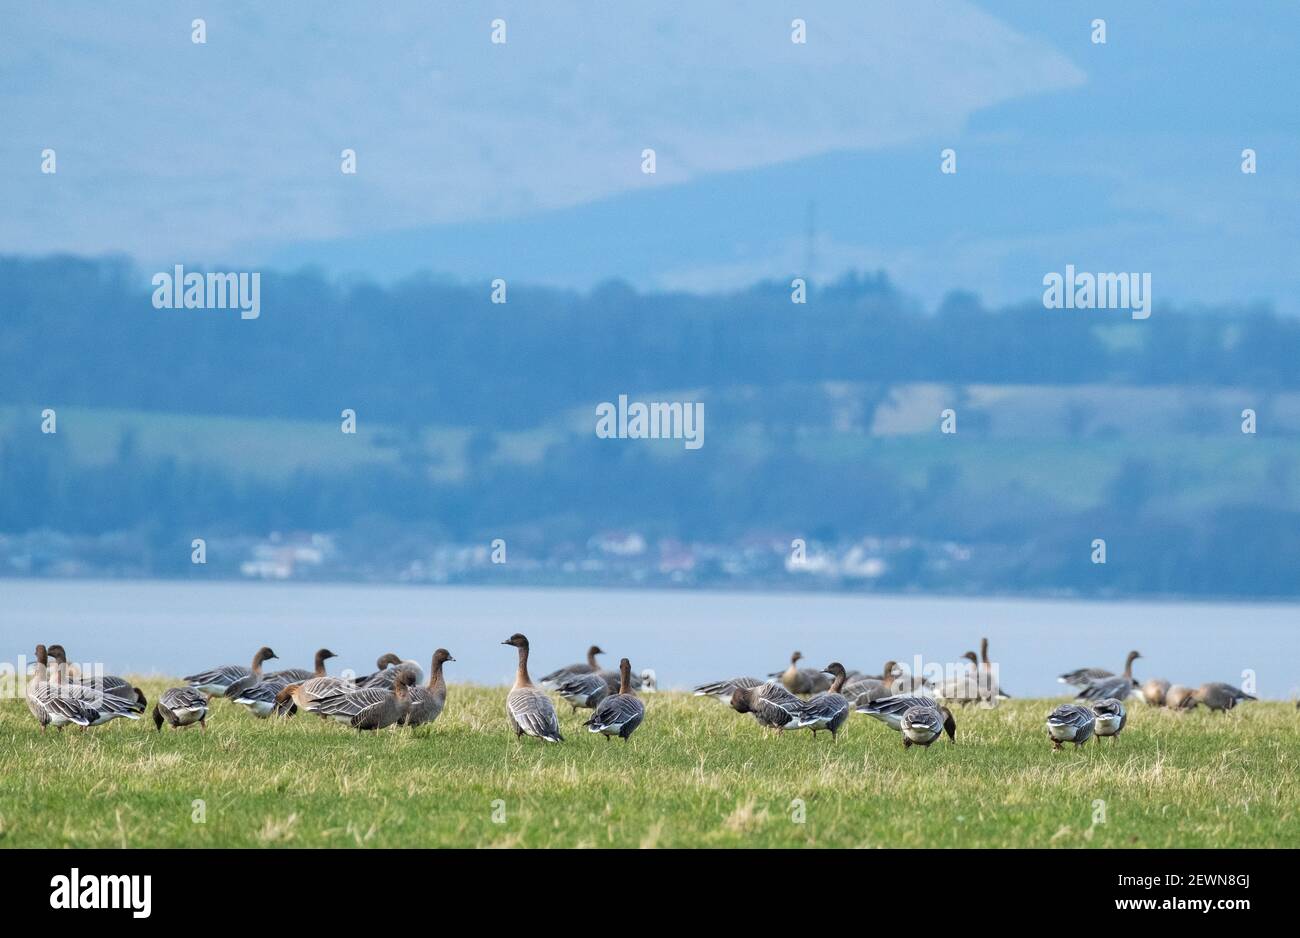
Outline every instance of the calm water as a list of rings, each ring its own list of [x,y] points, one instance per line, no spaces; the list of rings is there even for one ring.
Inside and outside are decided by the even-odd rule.
[[[1098,602],[699,592],[174,582],[164,581],[68,581],[0,579],[0,660],[13,661],[39,641],[63,643],[76,661],[102,661],[110,673],[179,675],[224,663],[246,664],[257,646],[268,643],[280,653],[282,667],[310,666],[313,650],[326,645],[342,656],[330,669],[370,670],[377,655],[389,649],[426,664],[435,646],[446,646],[458,660],[448,666],[449,679],[499,685],[511,679],[515,652],[498,644],[516,630],[532,639],[534,675],[581,658],[588,644],[598,643],[610,652],[609,666],[626,654],[637,668],[654,667],[662,687],[685,687],[705,680],[778,670],[797,647],[818,667],[833,659],[874,673],[886,658],[952,661],[987,634],[1006,689],[1017,696],[1049,696],[1061,692],[1054,675],[1079,666],[1099,666],[1118,671],[1129,648],[1143,652],[1134,673],[1194,685],[1210,679],[1240,683],[1243,668],[1256,671],[1261,697],[1288,698],[1300,690],[1300,605]]]

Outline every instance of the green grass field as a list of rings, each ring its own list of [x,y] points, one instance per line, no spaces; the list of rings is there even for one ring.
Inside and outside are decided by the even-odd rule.
[[[561,703],[566,743],[517,742],[505,726],[504,690],[453,685],[446,712],[433,727],[362,735],[314,717],[261,722],[227,701],[215,701],[208,731],[153,731],[152,721],[40,734],[22,699],[0,700],[0,847],[470,846],[475,847],[889,847],[1255,847],[1300,845],[1300,715],[1289,703],[1248,703],[1232,714],[1176,713],[1136,705],[1122,739],[1053,754],[1042,727],[1049,701],[1011,701],[994,710],[958,711],[958,745],[904,750],[897,733],[863,715],[853,715],[836,744],[806,731],[775,736],[714,700],[669,693],[647,695],[647,719],[628,744],[589,735]],[[151,701],[164,683],[142,682]]]

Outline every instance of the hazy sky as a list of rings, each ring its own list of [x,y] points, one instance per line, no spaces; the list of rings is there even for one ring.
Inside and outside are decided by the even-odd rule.
[[[1252,4],[1247,12],[1197,4],[1075,4],[805,0],[612,4],[581,0],[292,5],[212,1],[172,3],[61,3],[11,6],[1,31],[0,252],[128,253],[145,265],[308,263],[388,277],[426,269],[466,278],[497,274],[581,286],[615,275],[649,286],[711,290],[802,271],[811,252],[819,275],[877,266],[927,301],[962,286],[998,300],[1034,297],[1043,273],[1073,263],[1155,271],[1169,295],[1205,300],[1264,299],[1294,309],[1300,183],[1296,107],[1297,14],[1294,4]],[[1244,146],[1260,148],[1261,174],[1243,178],[1237,163]],[[958,148],[959,176],[939,177],[939,149]],[[1108,18],[1107,45],[1090,43],[1094,17]],[[40,152],[57,149],[58,174],[40,174]],[[359,154],[355,177],[338,171],[345,146]],[[644,147],[656,148],[658,173],[639,171]],[[491,20],[507,20],[507,43],[490,43]],[[789,41],[794,17],[807,20],[807,44]],[[207,21],[207,44],[190,42],[194,17]]]

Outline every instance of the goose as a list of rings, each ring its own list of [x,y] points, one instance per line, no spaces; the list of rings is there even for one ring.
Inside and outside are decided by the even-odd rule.
[[[509,724],[518,739],[525,735],[541,739],[547,742],[563,742],[555,707],[547,695],[533,685],[528,673],[529,641],[522,633],[515,633],[501,644],[515,646],[518,651],[518,661],[515,681],[506,698],[506,708]]]
[[[799,668],[798,663],[803,657],[802,652],[796,650],[791,657],[789,666],[783,672],[774,672],[768,677],[779,677],[780,681],[791,693],[803,695],[826,691],[830,685],[830,681],[824,673],[816,669],[808,668]]]
[[[541,686],[553,689],[558,684],[574,676],[599,672],[601,669],[595,657],[605,653],[599,646],[593,645],[588,648],[586,661],[571,664],[555,670],[543,676],[538,682]]]
[[[566,701],[570,704],[574,714],[578,708],[594,709],[607,697],[611,695],[607,682],[600,673],[586,673],[566,676],[560,679],[553,689]]]
[[[394,688],[397,675],[403,672],[409,672],[414,678],[414,686],[424,682],[424,674],[420,665],[412,659],[399,659],[396,655],[388,654],[379,659],[390,662],[391,666],[378,671],[368,677],[362,682],[358,682],[358,686],[362,688],[376,688],[390,690]]]
[[[816,695],[805,702],[798,727],[811,729],[814,739],[818,730],[826,730],[830,732],[833,742],[837,742],[838,730],[848,717],[850,710],[849,701],[842,693],[847,674],[843,665],[838,662],[830,662],[823,671],[832,677],[832,682],[828,691]]]
[[[621,673],[616,670],[601,669],[596,672],[605,682],[608,694],[617,694],[621,685]],[[630,685],[633,691],[641,691],[647,677],[653,685],[653,672],[647,669],[639,674],[631,674],[630,679]],[[649,689],[653,689],[652,685]]]
[[[937,703],[934,698],[919,694],[899,694],[881,698],[865,703],[861,703],[855,708],[857,712],[866,714],[885,723],[896,731],[901,731],[902,716],[913,706],[933,706]]]
[[[325,661],[338,656],[328,649],[322,648],[315,653],[314,664],[314,671],[308,671],[304,669],[286,669],[272,672],[265,677],[267,678],[283,679],[284,683],[301,682],[312,678],[326,675]]]
[[[233,698],[234,702],[244,706],[258,718],[266,718],[279,709],[283,716],[284,712],[280,704],[280,693],[291,684],[286,678],[267,675],[260,681],[244,689]]]
[[[1117,676],[1113,673],[1099,668],[1082,668],[1060,675],[1057,682],[1075,686],[1081,689],[1085,689],[1094,684]],[[1141,656],[1139,652],[1135,650],[1128,653],[1123,675],[1132,678],[1132,662]]]
[[[363,687],[368,686],[369,682],[377,677],[392,665],[397,665],[402,663],[402,659],[394,653],[391,652],[380,655],[376,662],[376,671],[366,675],[354,677],[353,682],[356,687]]]
[[[1074,742],[1077,749],[1093,735],[1095,727],[1095,713],[1086,706],[1067,704],[1057,707],[1048,715],[1046,723],[1047,731],[1052,743],[1054,751],[1061,750],[1063,742]]]
[[[114,697],[126,703],[133,712],[143,713],[147,706],[147,699],[141,689],[133,685],[126,679],[118,676],[98,674],[89,678],[78,678],[73,675],[81,673],[73,666],[68,664],[66,651],[61,644],[53,644],[48,647],[48,657],[55,660],[62,684],[77,684],[102,694]]]
[[[74,700],[82,704],[93,715],[86,725],[93,726],[103,725],[114,719],[123,718],[137,720],[148,705],[144,695],[138,688],[129,688],[133,694],[130,698],[104,692],[95,683],[85,684],[68,680],[62,647],[56,645],[47,650],[48,657],[54,657],[48,652],[53,651],[59,655],[54,668],[54,681],[48,685],[49,693],[64,700]],[[68,721],[83,725],[76,718]]]
[[[309,712],[316,712],[315,703],[322,698],[359,689],[359,685],[341,677],[325,675],[311,678],[299,683],[287,684],[277,695],[277,709],[280,715],[289,716],[299,709]]]
[[[617,694],[610,695],[601,700],[591,718],[584,722],[590,732],[603,734],[608,742],[616,734],[625,742],[643,721],[645,711],[643,702],[635,696],[631,684],[631,668],[629,659],[623,657],[620,661],[620,685]]]
[[[980,670],[985,686],[992,689],[992,693],[988,696],[990,700],[1005,699],[1010,699],[1012,695],[1008,694],[999,686],[999,682],[995,678],[994,665],[990,662],[988,651],[989,641],[987,637],[983,637],[980,644],[981,652]]]
[[[693,688],[693,696],[711,696],[729,704],[736,690],[748,690],[766,683],[763,679],[751,677],[738,677],[730,679],[705,683]]]
[[[1108,698],[1098,701],[1093,705],[1094,717],[1094,729],[1096,737],[1099,743],[1101,737],[1108,736],[1114,741],[1126,725],[1126,711],[1124,705],[1120,700],[1113,698]]]
[[[176,687],[164,691],[158,698],[153,708],[152,715],[157,731],[161,732],[164,722],[176,729],[199,723],[202,732],[206,732],[206,718],[208,711],[208,697],[193,687]]]
[[[1103,699],[1114,698],[1122,700],[1134,695],[1141,696],[1141,692],[1136,682],[1131,677],[1120,676],[1100,680],[1083,688],[1074,699],[1095,701]]]
[[[192,687],[210,696],[220,696],[233,697],[261,679],[263,662],[278,657],[269,647],[263,646],[256,653],[252,660],[251,667],[246,668],[238,665],[224,665],[183,678]]]
[[[805,702],[793,694],[781,683],[770,681],[749,689],[736,689],[731,700],[731,707],[739,713],[752,713],[756,721],[762,726],[772,728],[780,732],[788,728],[797,730],[803,717]]]
[[[1194,699],[1214,712],[1223,712],[1235,708],[1239,702],[1249,700],[1253,701],[1259,699],[1234,686],[1220,682],[1213,682],[1204,684],[1194,692]]]
[[[444,709],[447,693],[447,687],[443,674],[443,666],[446,661],[456,661],[445,648],[439,648],[434,653],[432,660],[429,683],[425,687],[413,686],[409,691],[409,707],[403,717],[399,720],[399,724],[414,727],[434,722]]]
[[[1155,707],[1165,706],[1167,695],[1171,686],[1168,680],[1152,678],[1143,683],[1140,689],[1142,697],[1148,705]]]
[[[1170,686],[1165,696],[1165,706],[1170,709],[1182,711],[1195,709],[1199,702],[1193,689],[1183,685],[1175,684]]]
[[[35,670],[25,689],[28,709],[37,720],[43,734],[48,726],[52,725],[60,729],[70,723],[84,727],[89,726],[98,716],[97,712],[82,700],[72,697],[64,697],[58,694],[48,680],[48,652],[44,643],[35,646]]]
[[[966,651],[961,657],[971,662],[971,667],[963,674],[955,675],[941,683],[934,692],[937,699],[959,703],[964,707],[970,703],[983,699],[982,675],[980,667],[980,660],[973,651]]]
[[[913,705],[906,709],[900,717],[900,728],[904,749],[916,745],[926,749],[946,731],[951,744],[955,744],[955,721],[951,712],[947,707],[930,703]]]
[[[894,684],[909,683],[904,680],[895,661],[891,660],[885,663],[880,677],[870,676],[860,676],[847,680],[841,692],[848,700],[859,704],[895,694]],[[902,694],[903,690],[900,686],[897,692]]]
[[[381,687],[367,687],[326,697],[317,701],[317,712],[338,722],[344,723],[359,731],[378,730],[398,723],[405,714],[410,702],[409,691],[416,681],[414,672],[406,669],[398,669],[392,690]]]

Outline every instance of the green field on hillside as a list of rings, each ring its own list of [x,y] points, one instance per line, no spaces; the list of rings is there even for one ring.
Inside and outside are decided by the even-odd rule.
[[[1136,705],[1122,739],[1053,753],[1042,726],[1052,701],[1011,701],[996,709],[958,710],[958,744],[903,750],[898,734],[867,716],[853,715],[837,742],[804,731],[776,736],[714,700],[669,693],[647,695],[647,719],[628,744],[588,734],[561,704],[564,744],[517,741],[505,726],[503,689],[453,685],[446,712],[433,727],[362,734],[314,717],[261,722],[227,701],[215,702],[207,731],[155,731],[150,721],[42,734],[20,698],[0,701],[0,847],[194,846],[857,847],[1233,847],[1296,846],[1300,841],[1300,713],[1288,703],[1249,703],[1230,714],[1177,713]],[[165,684],[142,683],[151,700]]]

